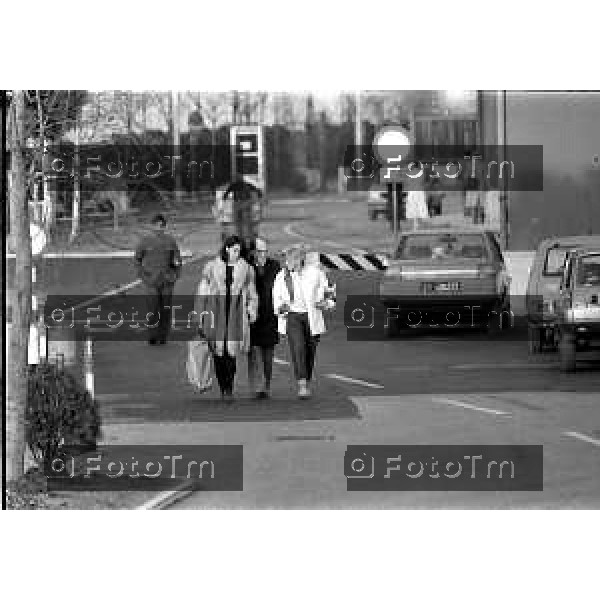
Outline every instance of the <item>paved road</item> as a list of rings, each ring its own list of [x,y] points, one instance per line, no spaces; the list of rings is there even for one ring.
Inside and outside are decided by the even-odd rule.
[[[488,336],[477,332],[453,331],[449,334],[415,334],[379,342],[347,342],[345,328],[338,315],[319,348],[317,395],[306,403],[295,398],[291,386],[287,350],[283,344],[277,349],[273,398],[260,404],[250,398],[244,364],[239,365],[238,401],[233,407],[221,407],[215,391],[198,397],[185,382],[185,343],[173,343],[163,347],[150,347],[141,342],[100,343],[96,347],[96,388],[106,423],[109,440],[142,440],[146,443],[244,443],[245,492],[197,493],[176,506],[182,508],[229,507],[233,508],[422,507],[599,508],[600,498],[600,363],[598,355],[590,355],[577,374],[563,375],[557,368],[557,357],[551,354],[530,359],[524,340]],[[545,492],[499,493],[386,493],[346,492],[343,464],[345,445],[362,443],[409,444],[544,444]],[[364,283],[350,277],[345,288],[356,293]]]
[[[576,374],[560,374],[555,354],[529,358],[526,342],[516,336],[492,337],[473,331],[432,332],[376,342],[349,342],[339,313],[319,347],[316,396],[307,402],[296,400],[291,387],[289,361],[284,344],[277,349],[273,398],[260,404],[248,397],[244,363],[239,365],[238,402],[231,407],[222,407],[215,391],[198,397],[185,381],[185,343],[172,343],[162,347],[149,347],[142,341],[96,343],[95,350],[95,379],[97,398],[104,416],[106,443],[244,443],[245,492],[196,493],[177,506],[183,508],[326,508],[330,507],[411,508],[599,508],[600,495],[600,360],[592,354]],[[346,445],[364,443],[409,444],[544,444],[544,492],[511,493],[385,493],[347,492],[342,462]],[[132,278],[131,265],[125,260],[70,262],[68,267],[57,265],[50,287],[60,293],[95,293]],[[378,275],[337,274],[340,310],[346,294],[371,293]],[[187,267],[176,293],[192,293],[202,267],[202,259]],[[289,242],[283,218],[268,225],[277,243]],[[296,217],[314,221],[319,211],[298,205]]]

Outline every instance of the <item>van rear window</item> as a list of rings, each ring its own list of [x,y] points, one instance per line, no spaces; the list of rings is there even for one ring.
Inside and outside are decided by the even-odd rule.
[[[547,250],[544,266],[543,275],[548,276],[561,276],[561,269],[564,265],[566,256],[572,246],[559,246],[557,247],[552,247]]]

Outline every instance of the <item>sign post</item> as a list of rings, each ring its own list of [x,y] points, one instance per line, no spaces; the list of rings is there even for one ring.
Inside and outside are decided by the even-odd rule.
[[[399,229],[399,222],[401,217],[400,210],[404,195],[403,190],[401,167],[402,161],[406,162],[411,149],[412,143],[407,131],[403,127],[383,127],[374,138],[374,151],[381,165],[382,175],[381,179],[387,182],[388,192],[392,207],[392,229],[395,236]]]

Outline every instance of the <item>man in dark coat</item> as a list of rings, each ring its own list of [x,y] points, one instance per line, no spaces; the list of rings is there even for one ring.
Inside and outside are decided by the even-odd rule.
[[[166,233],[166,218],[160,214],[152,218],[153,233],[146,236],[140,241],[136,249],[134,258],[139,276],[146,286],[147,304],[147,312],[152,314],[147,318],[150,329],[149,343],[153,345],[158,344],[165,344],[170,330],[172,316],[170,307],[175,283],[181,272],[182,263],[180,251],[176,241],[172,236]]]
[[[255,282],[258,299],[258,315],[250,330],[250,352],[248,356],[248,375],[250,383],[258,398],[265,398],[269,396],[270,390],[275,345],[279,342],[278,325],[277,317],[274,313],[272,292],[275,278],[280,269],[279,262],[267,256],[267,244],[265,240],[259,237],[254,240],[251,260],[255,270]],[[262,382],[260,387],[256,387],[257,373],[262,370]]]

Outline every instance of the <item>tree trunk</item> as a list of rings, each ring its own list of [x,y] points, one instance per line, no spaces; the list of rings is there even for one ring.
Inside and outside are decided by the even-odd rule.
[[[31,317],[31,243],[29,228],[29,216],[26,196],[25,163],[23,155],[24,141],[25,105],[23,91],[14,91],[11,108],[12,116],[10,132],[12,183],[10,193],[10,209],[11,231],[14,236],[16,257],[15,286],[9,353],[7,359],[6,433],[6,453],[7,481],[15,481],[23,474],[25,446],[25,416],[27,397],[28,342]]]

